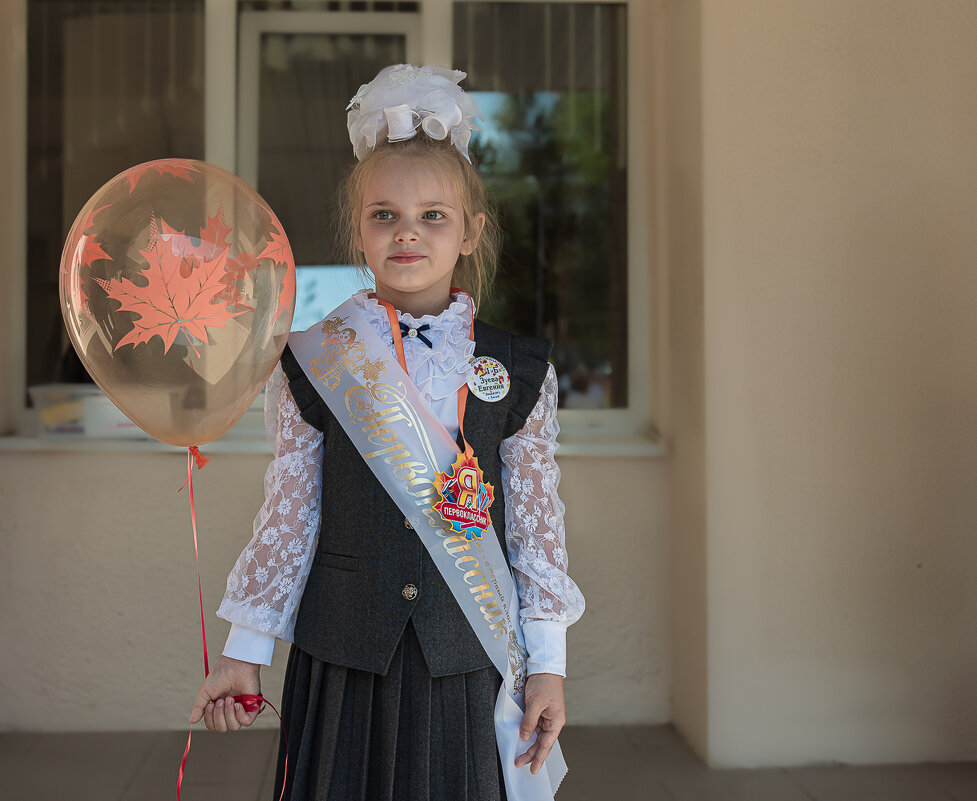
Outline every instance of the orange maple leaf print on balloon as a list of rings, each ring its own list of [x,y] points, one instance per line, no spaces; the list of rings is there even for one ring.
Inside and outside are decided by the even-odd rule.
[[[83,233],[87,232],[94,224],[94,218],[103,210],[108,207],[108,204],[95,208],[94,208],[88,212],[79,230]]]
[[[225,223],[222,208],[217,215],[209,216],[206,225],[202,228],[199,237],[190,236],[169,226],[164,220],[160,219],[160,227],[159,238],[170,243],[174,253],[181,255],[190,255],[197,258],[209,260],[213,258],[222,250],[227,250],[229,246],[228,239],[232,229]]]
[[[199,358],[199,353],[191,337],[203,342],[208,342],[206,329],[224,327],[229,319],[242,313],[229,311],[219,297],[225,287],[221,280],[224,274],[228,250],[222,250],[211,260],[202,260],[192,255],[176,253],[170,243],[159,239],[141,252],[149,266],[139,275],[147,280],[144,286],[124,278],[112,281],[96,279],[110,297],[120,303],[119,310],[136,313],[140,316],[133,321],[133,328],[119,341],[114,350],[125,346],[146,343],[154,336],[159,336],[164,344],[164,354],[168,351],[181,331]]]
[[[251,305],[247,303],[240,289],[240,283],[244,280],[248,273],[260,268],[260,261],[251,253],[245,251],[235,256],[229,257],[222,280],[225,288],[220,297],[232,306],[237,306],[249,311],[253,311]]]
[[[110,260],[109,255],[105,253],[101,245],[93,235],[83,234],[79,242],[78,249],[78,266],[74,272],[74,286],[80,305],[81,312],[90,316],[90,312],[88,308],[88,296],[83,287],[82,278],[82,267],[91,267],[92,262],[99,259]]]
[[[271,235],[264,248],[258,256],[259,260],[265,258],[272,258],[277,262],[286,260],[287,254],[291,253],[289,244],[283,233],[275,228],[271,228]]]
[[[271,236],[262,252],[258,255],[257,259],[271,258],[277,262],[287,262],[291,257],[291,251],[288,241],[280,230],[272,228]],[[279,296],[278,307],[274,316],[276,320],[290,305],[294,299],[296,288],[296,282],[294,270],[286,269],[283,279],[283,286]]]
[[[285,265],[286,268],[283,277],[283,286],[279,295],[278,304],[274,319],[277,319],[294,301],[296,289],[296,275],[294,269],[290,269]]]
[[[92,235],[87,234],[88,229],[92,227],[96,215],[107,206],[102,206],[88,212],[84,220],[78,228],[79,236],[74,253],[74,264],[82,266],[90,266],[93,261],[100,259],[110,259],[103,249],[101,243]],[[64,259],[61,266],[61,272],[67,274],[72,262]]]
[[[94,225],[94,218],[108,206],[103,205],[89,210],[80,225],[77,226],[78,236],[75,241],[70,259],[63,258],[61,266],[61,278],[80,315],[93,320],[88,304],[88,295],[84,290],[83,269],[92,265],[95,260],[112,260],[94,234],[85,233]]]
[[[141,177],[151,170],[153,170],[162,175],[167,174],[189,181],[200,171],[189,159],[164,159],[141,164],[127,170],[125,174],[129,184],[130,193],[134,190]]]
[[[94,236],[85,234],[81,238],[80,247],[79,264],[87,266],[91,265],[93,261],[101,259],[110,259],[103,249],[100,242]]]

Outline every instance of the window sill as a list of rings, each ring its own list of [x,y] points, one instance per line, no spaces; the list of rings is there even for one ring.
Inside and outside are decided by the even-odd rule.
[[[23,436],[0,436],[0,452],[125,452],[148,453],[186,453],[186,448],[171,445],[151,439],[106,439],[79,437],[75,438],[46,438]],[[270,447],[262,436],[261,438],[239,437],[225,437],[202,446],[201,450],[207,455],[212,453],[271,454]]]
[[[0,437],[0,452],[46,453],[69,452],[170,453],[186,453],[184,448],[149,439],[48,438],[23,436]],[[560,437],[557,459],[594,458],[606,457],[619,458],[662,458],[666,451],[657,440],[649,437],[626,437],[573,436],[572,432]],[[271,450],[263,435],[250,436],[233,433],[201,447],[204,454],[270,454]]]
[[[641,425],[634,415],[623,409],[582,411],[561,409],[559,413],[560,426],[558,460],[582,458],[661,458],[667,454],[654,425]],[[41,434],[36,412],[26,409],[25,427],[18,435],[0,436],[0,452],[77,452],[186,453],[186,448],[166,444],[150,438],[102,438],[90,436]],[[244,454],[271,455],[271,448],[266,438],[263,413],[263,395],[259,395],[238,422],[219,439],[200,446],[205,454]]]
[[[558,437],[559,447],[556,454],[557,461],[568,458],[595,457],[634,458],[663,458],[667,453],[658,439],[646,436],[616,437],[574,437],[571,432],[565,436]]]

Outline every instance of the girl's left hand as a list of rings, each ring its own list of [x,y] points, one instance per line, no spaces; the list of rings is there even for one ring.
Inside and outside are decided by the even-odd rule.
[[[537,732],[537,739],[527,750],[514,761],[517,768],[531,763],[531,771],[534,775],[538,774],[566,721],[566,712],[563,682],[563,677],[555,674],[541,673],[528,676],[525,694],[525,713],[520,728],[520,735],[523,740],[529,740],[534,730]]]

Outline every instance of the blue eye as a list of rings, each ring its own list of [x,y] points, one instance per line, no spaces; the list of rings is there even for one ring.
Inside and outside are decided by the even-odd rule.
[[[436,221],[444,218],[445,216],[441,211],[431,210],[424,213],[423,219],[428,220]]]
[[[382,221],[393,220],[393,215],[390,211],[381,210],[374,213],[375,219]]]

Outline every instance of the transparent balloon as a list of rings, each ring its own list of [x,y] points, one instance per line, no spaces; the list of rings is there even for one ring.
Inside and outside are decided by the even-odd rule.
[[[236,176],[207,162],[169,158],[132,167],[106,183],[81,210],[68,235],[61,262],[60,289],[62,311],[72,343],[95,382],[125,414],[151,436],[173,445],[190,446],[210,442],[225,433],[247,410],[268,379],[286,343],[294,311],[295,271],[291,250],[280,222],[259,195]]]

